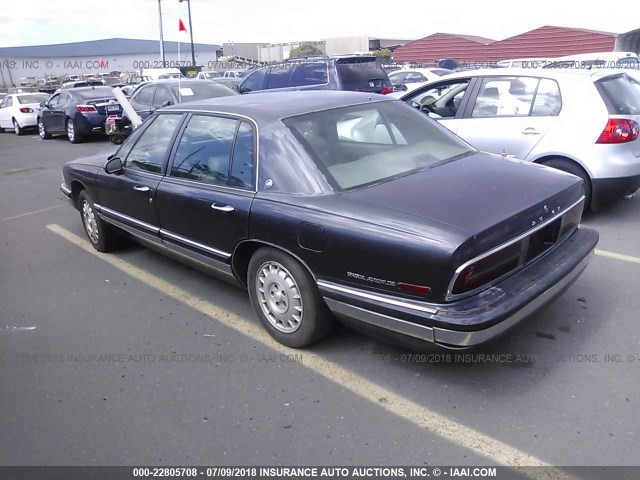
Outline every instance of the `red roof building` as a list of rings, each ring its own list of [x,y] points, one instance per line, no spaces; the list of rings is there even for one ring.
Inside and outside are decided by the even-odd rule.
[[[534,30],[499,41],[466,35],[437,33],[401,46],[394,51],[394,61],[399,62],[432,62],[444,58],[452,58],[460,62],[471,61],[480,61],[493,62],[506,59],[523,58],[550,58],[583,53],[613,51],[617,35],[612,33],[581,29],[549,26],[545,26]]]

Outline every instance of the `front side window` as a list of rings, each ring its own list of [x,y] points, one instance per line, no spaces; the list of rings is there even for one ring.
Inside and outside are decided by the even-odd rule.
[[[135,101],[142,105],[148,106],[152,106],[154,94],[156,87],[155,85],[151,85],[143,88],[134,96]]]
[[[247,92],[261,90],[265,89],[266,75],[269,69],[267,68],[263,68],[255,71],[246,78],[241,84],[239,90],[242,92]]]
[[[472,117],[522,116],[528,116],[531,110],[535,93],[540,79],[528,77],[503,77],[495,78],[484,78],[472,112]]]
[[[441,83],[431,88],[424,90],[408,99],[409,104],[437,118],[451,118],[455,117],[470,84],[470,79],[464,79],[445,83]]]
[[[154,107],[159,108],[169,105],[173,103],[173,98],[170,92],[167,87],[162,86],[158,86],[158,87],[155,93],[153,104]]]
[[[161,173],[162,167],[174,133],[182,117],[182,114],[165,114],[157,116],[145,131],[141,134],[140,138],[135,144],[124,161],[124,166],[129,169],[140,170],[155,173]]]
[[[239,124],[238,120],[229,118],[203,115],[194,115],[190,120],[181,138],[176,152],[171,171],[171,176],[189,179],[213,185],[228,186],[232,153],[237,129]]]
[[[283,121],[308,151],[318,167],[336,190],[344,190],[381,182],[436,166],[476,151],[458,137],[426,116],[400,102],[382,101],[371,104],[345,107],[288,118]]]

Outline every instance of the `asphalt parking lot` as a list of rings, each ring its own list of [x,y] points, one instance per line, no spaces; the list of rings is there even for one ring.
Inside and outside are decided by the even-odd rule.
[[[417,355],[341,327],[313,348],[294,351],[273,342],[260,326],[243,291],[134,244],[112,254],[97,254],[85,239],[78,212],[72,209],[58,189],[64,162],[99,151],[109,154],[116,148],[103,138],[74,146],[62,137],[43,142],[34,132],[21,138],[11,133],[0,134],[0,374],[3,383],[0,405],[0,465],[433,465],[637,465],[640,436],[639,406],[640,332],[638,328],[640,261],[640,197],[620,201],[584,218],[584,223],[600,231],[599,249],[585,273],[561,298],[495,343],[463,356],[442,350]]]

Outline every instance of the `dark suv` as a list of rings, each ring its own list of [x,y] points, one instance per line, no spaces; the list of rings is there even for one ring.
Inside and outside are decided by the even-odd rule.
[[[237,89],[241,93],[247,93],[264,90],[348,90],[384,94],[393,93],[393,86],[386,73],[375,56],[324,56],[297,58],[256,70],[244,79]]]

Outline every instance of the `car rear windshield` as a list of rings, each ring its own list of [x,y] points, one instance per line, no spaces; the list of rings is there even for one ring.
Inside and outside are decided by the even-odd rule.
[[[634,87],[629,78],[623,75],[605,78],[596,82],[596,86],[607,107],[609,114],[616,115],[636,115],[640,114],[640,91]]]
[[[336,65],[337,71],[343,84],[343,88],[347,90],[366,89],[373,86],[389,86],[390,82],[386,73],[379,62],[373,58],[365,57],[361,58],[357,58],[341,59],[337,60]]]
[[[79,90],[75,90],[74,93],[76,96],[83,100],[89,100],[101,98],[110,98],[114,97],[112,88],[108,87],[97,87],[95,88],[91,88]]]
[[[48,101],[50,95],[46,94],[32,94],[28,95],[18,95],[17,97],[19,104],[37,104]]]
[[[180,83],[176,82],[171,84],[174,95],[179,98],[179,103],[212,98],[235,95],[238,93],[223,85],[217,84],[210,82],[203,81],[202,83]]]
[[[283,121],[304,146],[333,187],[337,190],[351,189],[377,183],[435,166],[469,154],[475,150],[443,126],[400,101],[383,101],[322,111],[289,118]]]

